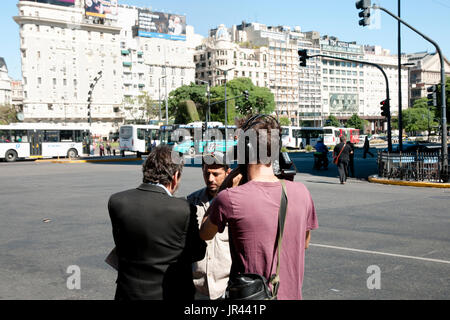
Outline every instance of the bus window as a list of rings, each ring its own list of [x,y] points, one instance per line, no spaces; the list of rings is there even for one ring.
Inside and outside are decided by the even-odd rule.
[[[74,140],[74,131],[72,130],[61,130],[60,133],[60,141],[63,142],[73,142]],[[80,140],[79,142],[81,142]]]
[[[139,129],[138,127],[137,132],[137,139],[140,140],[145,140],[145,129]]]
[[[10,131],[8,130],[0,130],[0,142],[4,142],[7,143],[11,142]]]
[[[289,136],[289,128],[282,128],[282,136]]]
[[[159,140],[160,138],[159,130],[152,130],[151,135],[151,139],[154,140]]]
[[[120,137],[124,139],[129,139],[131,138],[133,134],[132,127],[121,127],[120,130]]]
[[[80,142],[84,142],[84,140],[83,131],[79,130],[75,130],[74,133],[74,141],[80,143]],[[62,132],[61,134],[61,140],[62,138]],[[88,137],[88,134],[87,135]]]
[[[59,131],[53,130],[45,130],[44,133],[44,141],[42,142],[59,142]]]
[[[11,130],[11,135],[10,140],[11,142],[22,143],[27,143],[28,141],[28,134],[26,130]]]

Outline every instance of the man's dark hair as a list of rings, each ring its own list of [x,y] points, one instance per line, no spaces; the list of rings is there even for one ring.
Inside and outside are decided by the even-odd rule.
[[[177,164],[172,161],[172,149],[165,145],[154,148],[153,150],[149,155],[146,161],[143,166],[143,182],[146,183],[160,184],[164,186],[168,186],[172,182],[172,178],[177,171],[180,178],[184,165],[183,161],[181,164]]]
[[[340,141],[343,143],[347,142],[346,141],[346,139],[343,135],[341,136],[340,137]]]
[[[281,133],[281,127],[278,121],[274,117],[266,115],[250,115],[242,119],[236,121],[236,126],[244,131],[252,129],[256,131],[258,143],[262,135],[267,135],[266,139],[267,143],[267,156],[271,158],[275,156],[271,154],[272,143],[280,142],[280,135],[272,136],[271,130],[278,130],[279,133]],[[255,151],[258,146],[255,146]]]
[[[230,168],[228,164],[225,161],[224,156],[220,153],[216,153],[218,154],[205,154],[202,158],[202,169],[218,169],[222,168],[225,172]]]

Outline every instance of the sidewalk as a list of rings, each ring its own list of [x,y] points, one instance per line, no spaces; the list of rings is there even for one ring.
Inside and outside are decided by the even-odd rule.
[[[373,175],[368,178],[369,182],[374,183],[390,185],[408,186],[415,187],[439,188],[450,188],[450,183],[440,183],[412,181],[395,180],[391,180],[383,178],[379,178],[377,175]]]

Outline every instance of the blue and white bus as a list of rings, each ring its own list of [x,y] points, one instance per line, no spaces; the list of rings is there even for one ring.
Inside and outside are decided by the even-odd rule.
[[[161,127],[161,144],[172,146],[175,151],[183,155],[187,155],[192,157],[197,154],[210,153],[218,151],[222,152],[229,151],[237,145],[237,140],[233,137],[237,126],[228,126],[228,141],[225,142],[225,126],[219,122],[208,122],[208,129],[211,134],[211,139],[205,139],[208,135],[206,134],[202,137],[202,121],[185,125],[170,125]],[[172,140],[176,137],[176,141]],[[216,134],[217,138],[214,135]]]
[[[90,132],[88,126],[65,125],[57,124],[35,123],[15,123],[13,124],[0,126],[0,159],[10,162],[14,162],[18,159],[34,159],[58,157],[62,157],[75,158],[84,154],[89,154],[90,142]]]

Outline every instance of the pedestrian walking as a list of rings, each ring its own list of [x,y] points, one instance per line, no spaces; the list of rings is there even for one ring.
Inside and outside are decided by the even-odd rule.
[[[107,155],[110,156],[112,155],[111,146],[110,142],[109,141],[106,143],[106,147]]]
[[[279,180],[274,174],[272,166],[274,155],[270,153],[272,143],[279,143],[280,137],[272,135],[276,131],[280,132],[280,126],[277,120],[270,116],[259,115],[246,119],[239,127],[245,132],[253,129],[258,140],[263,139],[267,145],[267,155],[271,157],[272,162],[267,165],[265,159],[249,155],[248,159],[258,159],[240,165],[227,177],[222,186],[224,190],[220,192],[208,210],[200,231],[200,236],[205,240],[213,239],[217,232],[223,233],[227,225],[229,230],[232,265],[230,273],[230,279],[238,279],[239,274],[256,274],[270,280],[273,274],[278,273],[278,277],[272,279],[271,283],[278,283],[271,288],[277,288],[277,299],[282,300],[299,300],[303,297],[301,291],[303,282],[305,249],[309,247],[310,231],[318,227],[314,204],[310,194],[304,185],[298,182]],[[287,212],[285,216],[284,230],[282,234],[282,250],[277,249],[277,231],[279,215],[282,211]],[[286,190],[287,199],[286,206],[281,205],[283,182]],[[258,150],[246,144],[248,153]],[[262,144],[257,143],[260,149]]]
[[[215,236],[212,240],[206,241],[207,247],[204,259],[193,264],[193,270],[194,284],[196,288],[196,300],[214,300],[223,298],[227,287],[231,265],[231,258],[229,244],[228,228],[226,226],[224,232]],[[204,155],[202,167],[203,177],[206,187],[199,190],[189,195],[187,198],[189,202],[197,207],[197,217],[200,226],[205,214],[211,203],[216,196],[220,187],[225,179],[231,171],[229,167],[224,161],[223,153],[215,152],[216,153]]]
[[[335,147],[333,151],[333,162],[337,165],[338,169],[340,182],[341,184],[345,184],[348,176],[348,168],[350,152],[350,147],[346,144],[346,140],[344,136],[341,136],[340,139],[341,142],[337,145]]]
[[[184,164],[177,164],[172,161],[172,150],[167,146],[161,146],[154,149],[149,155],[143,166],[143,182],[138,188],[122,192],[111,196],[108,207],[116,249],[118,274],[115,300],[173,300],[190,301],[194,300],[195,288],[193,283],[192,266],[193,262],[203,259],[205,254],[206,244],[199,237],[199,228],[196,215],[196,208],[188,203],[186,199],[180,199],[173,196],[179,185]]]
[[[364,148],[363,146],[364,151],[363,158],[366,159],[367,154],[370,154],[373,159],[374,155],[374,154],[370,152],[370,143],[368,137],[368,136],[365,137]]]
[[[100,157],[103,157],[105,154],[105,147],[103,142],[100,142],[99,145],[100,153]]]

